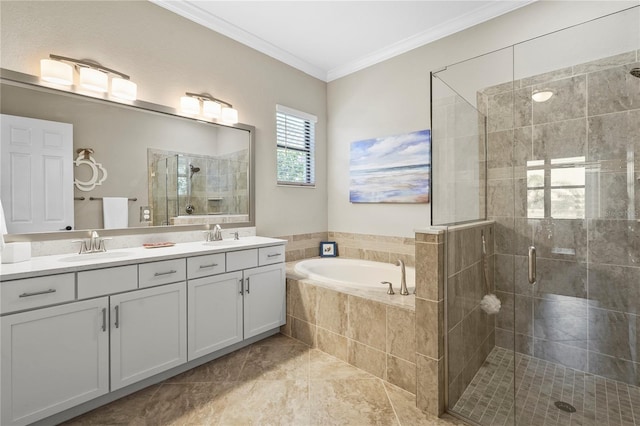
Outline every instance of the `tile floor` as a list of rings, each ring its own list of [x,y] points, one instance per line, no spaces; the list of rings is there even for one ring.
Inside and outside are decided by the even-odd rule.
[[[516,407],[517,425],[549,426],[553,425],[566,426],[572,425],[591,426],[627,426],[640,425],[640,388],[586,373],[526,355],[517,354],[516,359]],[[513,357],[510,351],[496,347],[490,354],[455,406],[454,411],[482,425],[513,425]],[[559,410],[553,403],[559,400],[568,402],[578,410],[572,414]]]
[[[78,425],[271,425],[430,425],[444,426],[465,424],[450,417],[440,419],[427,416],[415,408],[415,396],[370,374],[290,338],[278,334],[206,364],[66,422],[65,426]]]

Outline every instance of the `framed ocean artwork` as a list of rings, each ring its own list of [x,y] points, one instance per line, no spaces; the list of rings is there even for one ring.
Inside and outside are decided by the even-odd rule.
[[[352,142],[350,148],[350,202],[355,203],[428,203],[430,199],[431,143],[431,133],[428,129],[401,135],[384,137]]]

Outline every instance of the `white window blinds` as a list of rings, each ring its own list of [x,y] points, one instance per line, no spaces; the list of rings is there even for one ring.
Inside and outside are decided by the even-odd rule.
[[[315,186],[315,125],[317,121],[316,116],[280,105],[276,105],[277,151],[277,183],[282,185]]]

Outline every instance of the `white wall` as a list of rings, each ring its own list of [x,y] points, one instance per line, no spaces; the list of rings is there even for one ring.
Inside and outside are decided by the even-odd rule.
[[[208,92],[231,103],[239,110],[240,121],[256,127],[256,225],[258,234],[272,236],[327,231],[326,146],[326,84],[278,61],[146,1],[0,1],[0,67],[35,75],[39,75],[39,60],[52,53],[80,59],[93,59],[108,67],[127,73],[138,83],[138,97],[142,100],[177,107],[179,98],[186,92]],[[317,186],[314,190],[276,187],[275,104],[283,104],[318,116],[316,143],[317,167]]]
[[[416,49],[361,71],[329,83],[327,95],[328,124],[328,185],[329,189],[328,216],[329,231],[370,233],[386,235],[412,236],[415,228],[430,224],[430,205],[370,205],[349,203],[349,144],[354,141],[430,128],[429,107],[430,71],[582,22],[638,4],[635,0],[626,2],[604,1],[540,1],[493,20]],[[477,76],[473,74],[466,77],[473,79]],[[478,79],[487,74],[477,74]]]

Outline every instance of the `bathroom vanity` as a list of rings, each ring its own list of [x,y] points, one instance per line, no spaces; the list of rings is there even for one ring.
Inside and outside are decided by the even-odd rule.
[[[284,250],[285,241],[271,238],[248,237],[237,240],[184,243],[169,247],[149,249],[141,248],[124,249],[92,254],[73,254],[37,257],[23,263],[3,265],[0,274],[1,389],[2,425],[24,425],[39,421],[55,423],[86,411],[206,362],[277,332],[284,323],[286,310]],[[66,411],[61,417],[51,417]]]

